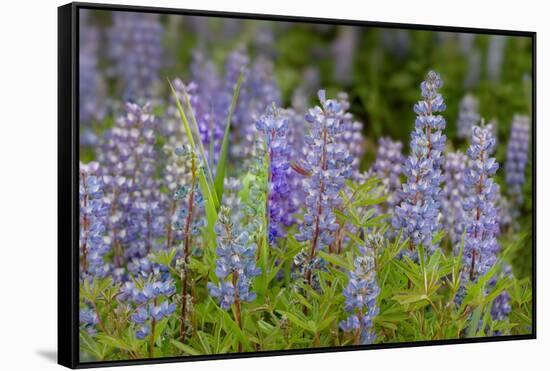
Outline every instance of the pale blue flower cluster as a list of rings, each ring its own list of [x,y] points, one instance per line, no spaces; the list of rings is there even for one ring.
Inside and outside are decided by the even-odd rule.
[[[267,208],[266,213],[269,218],[269,242],[272,243],[285,235],[284,227],[292,224],[295,210],[290,194],[290,186],[288,181],[291,174],[291,170],[289,163],[291,153],[291,149],[288,144],[289,120],[281,111],[278,107],[273,104],[266,111],[256,122],[256,128],[262,135],[265,141],[266,149],[266,153],[268,160],[268,177],[269,183]]]
[[[500,321],[505,320],[512,311],[510,294],[506,291],[504,291],[496,297],[493,302],[491,309],[491,315],[492,319],[496,321]],[[512,267],[510,265],[506,265],[502,271],[501,278],[506,276],[510,279],[513,279]],[[495,282],[496,285],[496,279]]]
[[[402,169],[404,161],[404,157],[402,153],[403,144],[399,141],[394,141],[387,137],[383,137],[378,140],[378,147],[375,161],[371,169],[371,173],[381,180],[384,186],[387,197],[386,203],[392,208],[398,203],[398,192],[401,187],[401,181],[400,177],[402,173]]]
[[[175,312],[177,304],[169,302],[168,298],[174,294],[176,290],[175,283],[170,279],[163,281],[154,281],[146,283],[142,289],[136,288],[134,282],[126,282],[122,289],[123,295],[129,295],[126,297],[139,305],[130,317],[131,321],[135,324],[137,328],[135,334],[138,339],[143,339],[150,334],[152,321],[159,321]],[[161,303],[158,302],[165,298]]]
[[[491,124],[484,127],[474,126],[470,146],[467,153],[470,160],[465,173],[464,183],[469,195],[464,201],[463,208],[465,212],[465,230],[463,260],[465,278],[474,281],[489,271],[496,261],[496,255],[500,248],[496,237],[499,232],[499,224],[495,205],[499,194],[498,186],[492,178],[495,174],[499,166],[494,157],[490,157],[495,147],[495,139],[492,133]]]
[[[88,164],[80,163],[79,189],[80,219],[80,232],[79,237],[80,255],[83,259],[81,266],[80,273],[82,278],[97,276],[103,277],[109,273],[112,268],[109,264],[105,262],[104,257],[111,250],[106,240],[106,231],[107,227],[109,207],[104,200],[104,184],[101,176],[98,175],[99,165],[96,161]]]
[[[239,230],[233,223],[230,216],[230,210],[222,205],[219,215],[219,219],[215,226],[215,230],[217,238],[217,244],[216,253],[218,257],[216,264],[215,272],[216,276],[219,280],[219,284],[208,282],[208,289],[211,296],[217,299],[222,309],[227,310],[238,300],[244,302],[249,302],[254,301],[256,297],[256,293],[251,290],[251,280],[260,274],[261,270],[256,265],[256,252],[257,248],[254,242],[250,238],[248,232]]]
[[[459,106],[459,111],[457,123],[457,138],[469,139],[471,135],[472,127],[479,124],[480,119],[479,110],[479,103],[477,99],[471,94],[467,94],[461,99]]]
[[[281,94],[274,78],[272,61],[260,56],[251,62],[244,48],[240,47],[230,54],[225,64],[226,72],[225,80],[227,92],[226,96],[230,103],[235,85],[239,76],[242,72],[244,76],[235,110],[232,117],[232,123],[234,130],[231,152],[232,157],[243,163],[243,159],[251,158],[257,134],[254,123],[272,103],[280,107],[281,101]]]
[[[380,291],[376,278],[375,261],[375,253],[372,246],[367,246],[360,249],[360,255],[355,258],[354,265],[354,269],[348,273],[349,282],[343,291],[345,302],[344,309],[351,314],[347,319],[340,322],[340,328],[345,332],[359,331],[359,336],[358,343],[364,345],[373,343],[376,337],[373,327],[373,318],[377,316],[379,311],[376,301]]]
[[[430,71],[421,86],[423,100],[417,103],[414,108],[417,115],[415,129],[411,134],[410,155],[405,162],[403,172],[407,178],[407,183],[403,184],[402,191],[399,196],[401,203],[395,210],[392,220],[393,227],[397,230],[403,230],[403,238],[409,238],[410,252],[421,243],[430,252],[434,251],[435,247],[432,243],[434,233],[439,230],[438,216],[440,208],[440,196],[442,177],[441,169],[444,159],[442,155],[446,139],[442,132],[445,127],[445,119],[440,115],[435,113],[445,110],[445,104],[439,90],[442,86],[441,78],[436,72]]]
[[[133,265],[129,269],[134,275],[134,280],[128,281],[124,283],[117,298],[120,302],[126,302],[135,305],[135,309],[129,318],[136,326],[135,334],[138,339],[143,339],[150,334],[152,320],[158,321],[157,322],[175,312],[176,308],[176,304],[171,301],[172,296],[176,293],[176,288],[175,283],[171,278],[167,267],[152,262],[148,258],[136,259],[128,265]]]
[[[334,238],[333,233],[338,227],[333,209],[341,205],[342,201],[339,192],[343,188],[345,181],[352,176],[352,167],[353,159],[344,145],[338,142],[338,137],[346,130],[342,122],[342,107],[336,100],[326,99],[325,90],[320,90],[318,94],[321,105],[310,109],[305,119],[310,125],[310,132],[305,138],[307,149],[305,161],[301,163],[302,170],[309,175],[304,181],[304,188],[306,195],[305,203],[306,209],[299,233],[295,237],[298,242],[310,241],[312,251],[317,251],[331,244]]]
[[[102,140],[98,153],[99,162],[103,164],[102,171],[106,185],[110,209],[109,224],[109,237],[113,246],[117,247],[114,259],[115,267],[120,268],[124,266],[124,260],[129,261],[135,258],[145,257],[148,253],[159,248],[158,238],[164,236],[167,219],[165,207],[168,198],[160,192],[160,181],[155,177],[157,158],[155,146],[156,140],[157,120],[152,114],[150,105],[141,106],[133,103],[126,103],[124,115],[120,116],[115,126],[106,132]],[[122,245],[124,250],[120,251]]]
[[[99,62],[100,32],[90,21],[90,14],[88,10],[80,9],[79,36],[79,122],[81,126],[80,139],[81,145],[97,145],[97,136],[93,131],[90,124],[97,120],[102,120],[105,113],[104,96],[104,82],[98,66]]]
[[[99,323],[99,319],[96,312],[92,309],[86,308],[88,309],[81,309],[79,312],[79,320],[80,326],[88,332],[88,334],[95,334],[97,331],[96,327]]]
[[[124,99],[138,101],[152,97],[154,85],[159,79],[164,54],[163,47],[163,39],[164,29],[160,22],[159,14],[118,11],[113,13],[113,24],[108,33],[109,44],[108,53],[114,64],[114,73],[120,78]]]
[[[337,141],[345,146],[350,154],[353,158],[352,168],[356,177],[359,171],[359,164],[364,154],[363,137],[362,131],[364,125],[360,122],[355,120],[353,116],[349,111],[350,107],[349,98],[346,92],[340,92],[337,97],[337,100],[341,108],[340,119],[343,126],[342,134],[337,137]]]
[[[525,173],[527,164],[529,159],[530,126],[529,117],[521,115],[515,115],[513,121],[508,142],[506,156],[505,173],[506,183],[508,186],[508,193],[514,197],[517,203],[521,204],[523,200],[523,195],[522,188],[526,179]]]
[[[442,193],[442,210],[445,210],[442,214],[442,223],[456,252],[460,246],[464,229],[465,212],[463,208],[464,201],[468,194],[464,181],[468,157],[463,152],[454,152],[446,154],[445,162],[443,167],[444,185]]]

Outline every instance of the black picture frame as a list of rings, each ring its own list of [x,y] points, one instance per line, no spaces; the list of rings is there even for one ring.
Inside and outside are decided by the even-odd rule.
[[[276,15],[194,10],[75,2],[58,7],[58,320],[58,363],[69,368],[82,368],[179,362],[302,354],[441,345],[536,339],[537,328],[536,297],[536,184],[536,146],[537,142],[536,129],[536,32],[410,24]],[[78,254],[79,224],[78,190],[79,184],[78,168],[79,164],[79,127],[78,123],[79,97],[79,15],[79,9],[86,9],[203,16],[278,21],[391,28],[514,36],[529,37],[532,41],[532,113],[531,122],[532,142],[531,161],[532,165],[533,209],[532,234],[533,238],[532,265],[533,311],[532,334],[461,339],[456,339],[335,347],[239,353],[113,361],[91,362],[82,363],[79,359],[79,258]]]

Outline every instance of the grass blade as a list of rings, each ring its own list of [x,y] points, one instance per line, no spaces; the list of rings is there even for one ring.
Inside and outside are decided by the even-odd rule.
[[[231,121],[234,110],[236,106],[240,89],[244,76],[242,71],[237,81],[236,87],[235,87],[230,108],[228,115],[225,129],[224,136],[220,150],[216,171],[214,183],[218,199],[221,201],[223,195],[224,189],[224,182],[227,165],[227,160],[229,140]]]
[[[210,180],[205,172],[205,168],[201,166],[199,169],[199,185],[204,198],[205,209],[208,225],[208,231],[212,238],[214,235],[214,225],[217,220],[217,211],[220,205],[211,180]],[[175,89],[169,79],[168,82],[174,96],[178,110],[186,135],[193,150],[197,151],[197,148],[193,134],[184,110],[178,97]],[[203,156],[203,164],[207,159]]]

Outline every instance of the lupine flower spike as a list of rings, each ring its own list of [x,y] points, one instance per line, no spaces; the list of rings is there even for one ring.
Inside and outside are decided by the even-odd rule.
[[[440,208],[440,195],[442,178],[441,169],[444,159],[442,155],[446,139],[442,132],[445,127],[445,119],[436,113],[445,110],[445,104],[439,90],[442,86],[441,78],[436,72],[430,71],[421,86],[423,100],[417,103],[414,108],[417,115],[415,129],[412,133],[410,147],[411,153],[405,162],[403,171],[408,181],[403,186],[400,196],[401,204],[396,208],[392,222],[394,228],[403,230],[403,238],[409,238],[409,254],[413,252],[418,245],[422,244],[428,252],[433,252],[436,246],[432,244],[433,236],[439,229],[438,216]]]
[[[525,182],[525,172],[529,157],[530,126],[528,117],[521,115],[515,115],[512,125],[506,153],[505,177],[508,188],[508,192],[513,198],[517,205],[521,205],[523,199],[522,188]]]
[[[310,125],[310,133],[305,139],[307,147],[306,159],[302,163],[302,168],[310,176],[304,180],[304,184],[306,196],[305,203],[307,209],[299,233],[295,237],[298,242],[310,242],[309,251],[305,251],[295,258],[295,262],[302,263],[301,269],[307,282],[311,285],[313,268],[319,265],[317,261],[316,252],[330,245],[333,240],[333,234],[339,227],[333,210],[341,204],[341,198],[338,192],[343,188],[345,180],[351,177],[353,159],[344,145],[338,142],[338,138],[343,132],[345,128],[341,120],[342,114],[342,107],[336,100],[326,99],[325,90],[320,90],[318,94],[321,105],[311,109],[306,116],[306,120]]]
[[[234,304],[237,324],[242,328],[241,309],[241,302],[253,302],[256,298],[256,293],[251,290],[251,280],[260,274],[261,270],[257,267],[255,258],[257,246],[250,239],[248,232],[240,230],[232,221],[230,215],[230,210],[226,207],[222,205],[219,215],[219,219],[215,227],[217,245],[216,252],[218,259],[216,263],[215,273],[220,283],[208,282],[208,288],[210,295],[217,299],[220,306],[223,310],[228,310]]]
[[[464,181],[469,194],[464,203],[465,219],[466,223],[465,229],[466,233],[464,242],[463,261],[465,278],[473,282],[479,277],[484,275],[496,263],[496,255],[499,250],[499,245],[496,237],[499,232],[499,225],[495,206],[498,193],[498,186],[492,178],[495,174],[499,166],[492,154],[494,150],[495,141],[490,124],[484,127],[474,126],[472,135],[471,144],[467,152],[469,162]]]
[[[268,216],[268,224],[269,242],[272,243],[277,239],[284,236],[284,227],[292,223],[292,218],[293,208],[288,181],[290,174],[290,168],[289,163],[291,151],[287,139],[289,127],[289,119],[282,114],[279,108],[273,104],[256,122],[256,128],[263,136],[265,140],[267,159],[269,168],[268,173],[269,194],[266,204],[266,212]]]
[[[375,251],[380,246],[374,246],[373,241],[381,241],[383,237],[379,235],[369,239],[370,243],[365,246],[360,248],[360,255],[355,258],[354,265],[354,269],[348,273],[349,282],[343,291],[345,299],[345,310],[351,314],[347,319],[340,322],[340,328],[344,331],[354,333],[354,341],[355,345],[364,345],[373,343],[376,337],[373,327],[373,318],[377,316],[379,308],[376,302],[380,289],[377,283],[375,265]]]

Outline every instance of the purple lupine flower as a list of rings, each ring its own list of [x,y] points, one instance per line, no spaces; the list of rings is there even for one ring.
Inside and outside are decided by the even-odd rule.
[[[333,75],[334,81],[340,84],[349,84],[353,77],[353,70],[355,58],[355,54],[360,35],[356,27],[340,26],[337,38],[332,42],[331,49],[332,57],[334,61],[333,66]]]
[[[298,114],[303,116],[306,113],[309,106],[309,97],[313,96],[314,92],[318,91],[320,84],[320,78],[318,69],[310,66],[304,69],[301,74],[302,78],[299,84],[295,89],[292,95],[291,101],[293,110]]]
[[[374,249],[370,246],[360,248],[360,255],[355,258],[354,265],[354,270],[348,272],[349,281],[343,292],[345,300],[344,308],[350,314],[348,318],[340,322],[340,327],[343,331],[350,332],[355,332],[356,336],[355,344],[372,344],[376,338],[376,334],[373,330],[373,318],[376,317],[379,311],[376,301],[380,291],[376,278],[375,261],[375,256]]]
[[[467,196],[468,192],[464,182],[467,161],[468,157],[461,152],[455,152],[446,154],[445,162],[443,167],[444,185],[442,193],[442,210],[444,210],[442,221],[444,228],[448,233],[452,245],[455,249],[455,254],[460,246],[464,230],[465,214],[463,207],[464,201]]]
[[[239,76],[243,71],[244,77],[237,103],[232,118],[232,127],[234,135],[230,155],[241,163],[243,159],[251,158],[257,133],[254,123],[265,111],[274,102],[278,107],[281,102],[280,92],[275,80],[273,72],[273,64],[265,58],[259,57],[250,66],[250,61],[245,49],[240,46],[228,56],[225,66],[226,71],[225,82],[225,96],[227,100],[227,109],[229,109],[235,86]]]
[[[80,238],[79,247],[81,262],[81,266],[80,273],[82,278],[93,276],[103,277],[107,275],[112,268],[109,264],[105,262],[104,257],[110,250],[110,246],[106,242],[107,220],[109,208],[104,199],[104,184],[101,177],[98,174],[99,165],[96,161],[88,164],[80,163],[79,190],[80,216]]]
[[[463,256],[464,276],[472,282],[489,271],[496,261],[496,255],[500,248],[496,237],[499,232],[499,224],[495,206],[498,193],[498,186],[492,178],[498,169],[498,164],[494,157],[490,157],[494,150],[495,141],[490,124],[484,127],[474,126],[472,134],[471,144],[467,152],[470,161],[465,174],[464,183],[469,192],[463,206],[465,213],[465,231]]]
[[[466,73],[464,79],[464,85],[466,89],[470,89],[479,84],[480,77],[481,71],[481,54],[479,50],[475,47],[475,43],[476,35],[472,33],[458,33],[459,49],[463,55],[466,60],[467,65],[466,69]]]
[[[169,278],[163,281],[157,281],[158,277],[151,276],[142,288],[136,288],[134,282],[126,282],[126,286],[125,291],[132,291],[132,295],[124,300],[129,300],[137,305],[130,317],[131,322],[135,325],[135,334],[138,339],[142,340],[150,334],[150,328],[157,322],[170,315],[176,311],[176,304],[171,302],[169,298],[175,293],[176,289],[174,282]]]
[[[151,276],[158,277],[162,280],[167,280],[169,277],[169,268],[165,266],[151,261],[148,256],[144,258],[135,258],[127,264],[129,273],[131,273],[134,278],[141,278],[145,279]]]
[[[135,259],[128,264],[128,270],[132,275],[132,279],[125,282],[121,288],[120,293],[117,298],[120,302],[125,302],[134,309],[130,317],[131,322],[135,325],[135,334],[137,338],[142,340],[150,334],[150,329],[154,324],[155,321],[159,321],[173,313],[176,309],[176,304],[171,302],[172,297],[176,291],[175,283],[170,276],[168,267],[153,262],[148,258],[142,258],[140,259]]]
[[[378,140],[378,147],[375,161],[371,169],[372,174],[381,179],[385,189],[385,193],[388,197],[386,202],[392,210],[398,202],[398,191],[401,187],[401,181],[400,177],[402,172],[402,168],[404,161],[404,157],[402,153],[403,144],[399,141],[393,141],[391,138],[383,137]]]
[[[251,289],[251,279],[259,275],[261,271],[256,265],[256,245],[251,240],[248,232],[239,230],[233,223],[230,216],[230,210],[226,207],[222,205],[219,215],[219,219],[215,226],[217,244],[216,253],[218,257],[216,264],[215,273],[220,282],[218,285],[209,281],[208,286],[209,294],[217,299],[222,309],[227,310],[238,300],[245,302],[255,301],[256,295]]]
[[[530,125],[528,116],[515,115],[510,132],[506,155],[505,173],[506,183],[508,187],[508,193],[513,197],[515,202],[519,205],[523,202],[523,195],[522,188],[525,182],[525,172],[529,157]]]
[[[470,138],[472,129],[473,126],[478,124],[480,120],[479,109],[479,103],[477,99],[473,96],[467,93],[461,101],[459,107],[459,113],[457,123],[457,137],[465,139]]]
[[[400,205],[396,207],[392,221],[393,227],[398,230],[403,230],[403,238],[409,238],[409,248],[412,252],[420,243],[430,252],[433,252],[435,247],[432,242],[434,234],[439,230],[438,216],[440,208],[440,184],[442,180],[441,167],[444,159],[442,155],[446,139],[442,132],[445,127],[445,119],[436,113],[445,110],[445,104],[441,95],[438,91],[442,85],[442,81],[437,73],[430,71],[427,75],[426,81],[421,84],[422,95],[424,99],[416,104],[414,109],[417,114],[415,129],[411,135],[411,153],[405,162],[403,172],[407,178],[407,183],[403,185],[399,198],[402,200]]]
[[[174,194],[173,199],[178,206],[172,220],[172,227],[175,233],[175,240],[182,241],[186,241],[186,237],[190,237],[186,245],[190,244],[191,240],[196,240],[200,236],[201,230],[205,225],[205,220],[201,217],[204,200],[199,188],[198,181],[197,179],[192,189],[190,185],[182,185]],[[187,251],[188,255],[194,251]],[[191,212],[191,217],[188,216]],[[191,246],[187,246],[189,249]]]
[[[80,141],[82,145],[95,145],[97,140],[96,134],[91,129],[90,124],[95,120],[101,120],[105,112],[105,108],[103,103],[104,83],[98,68],[98,56],[100,41],[100,34],[98,29],[89,22],[89,10],[80,10],[79,36],[79,120],[81,127]]]
[[[310,132],[305,139],[307,148],[306,157],[301,164],[301,173],[310,175],[304,180],[305,203],[306,211],[299,232],[295,237],[298,242],[310,242],[309,263],[313,263],[317,251],[321,250],[332,243],[334,239],[333,233],[339,228],[333,209],[340,206],[342,201],[339,193],[342,189],[346,180],[352,176],[352,168],[353,158],[345,147],[339,140],[346,127],[342,122],[342,107],[336,100],[326,99],[325,90],[320,90],[318,94],[321,105],[310,109],[305,119],[310,125]],[[307,269],[305,279],[311,284],[312,276],[311,269]]]
[[[337,98],[342,110],[340,119],[344,127],[342,133],[337,139],[346,147],[353,159],[352,167],[355,173],[359,173],[359,163],[364,154],[362,130],[364,125],[361,122],[355,121],[353,115],[348,112],[350,107],[349,99],[347,93],[342,92],[337,95]]]
[[[203,86],[193,82],[186,85],[179,79],[175,79],[172,83],[182,107],[186,110],[186,104],[184,98],[184,93],[188,97],[193,112],[186,112],[189,121],[193,116],[197,123],[200,139],[204,148],[209,167],[212,169],[217,162],[226,123],[226,117],[228,106],[222,106],[221,98],[221,94],[215,84],[211,84],[215,87],[210,87],[208,82],[205,81]],[[173,97],[171,97],[171,103],[167,110],[168,122],[174,122],[169,125],[168,129],[176,128],[175,135],[180,138],[177,143],[173,141],[173,145],[188,142],[182,126],[180,115]],[[166,135],[170,138],[173,134],[169,132]],[[211,78],[212,81],[218,78]]]
[[[494,321],[502,321],[506,319],[512,310],[510,302],[511,298],[507,291],[504,291],[496,297],[493,302],[491,309],[491,316]],[[510,279],[513,279],[512,267],[510,265],[506,265],[501,274],[501,278],[506,276]],[[496,283],[496,280],[493,281],[493,287]]]
[[[155,149],[157,121],[152,114],[150,105],[141,106],[128,102],[125,106],[126,113],[117,120],[116,126],[106,132],[98,152],[98,158],[103,167],[101,168],[106,184],[106,190],[110,206],[109,229],[109,237],[115,253],[114,258],[115,268],[124,267],[123,260],[128,261],[146,256],[149,252],[160,248],[158,238],[165,234],[167,219],[167,197],[160,192],[160,181],[155,177],[156,173],[157,154]]]
[[[114,65],[114,72],[120,82],[125,100],[139,101],[143,99],[151,98],[154,88],[154,84],[159,81],[159,75],[163,58],[163,35],[164,31],[158,14],[154,14],[120,11],[115,11],[113,15],[113,26],[108,30],[109,45],[108,54]]]
[[[496,82],[500,79],[502,67],[504,59],[504,54],[506,46],[508,40],[507,36],[499,35],[491,35],[489,40],[489,44],[487,54],[487,73],[490,81]]]
[[[90,334],[94,334],[97,332],[96,327],[99,323],[99,318],[96,312],[92,309],[81,309],[79,312],[79,320],[80,326],[84,329]]]
[[[296,211],[290,196],[290,186],[288,181],[291,174],[291,169],[289,165],[291,150],[288,144],[289,120],[274,104],[266,110],[266,112],[256,122],[256,127],[258,131],[262,133],[265,139],[266,152],[269,166],[268,173],[268,199],[266,204],[267,210],[269,229],[268,234],[270,243],[274,243],[276,239],[285,236],[285,232],[284,227],[292,224],[294,219],[292,214]]]

